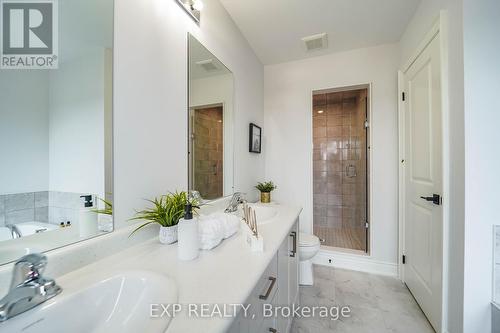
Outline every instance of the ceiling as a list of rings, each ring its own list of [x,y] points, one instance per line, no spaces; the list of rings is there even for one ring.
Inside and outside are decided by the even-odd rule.
[[[189,77],[191,80],[204,78],[214,76],[222,75],[226,74],[231,73],[229,69],[215,56],[208,50],[194,37],[190,35],[189,38]],[[201,66],[199,64],[207,61],[211,61],[215,69],[207,71]]]
[[[311,57],[329,53],[396,42],[399,40],[421,0],[220,0],[252,47],[263,64],[273,64]],[[328,49],[307,52],[301,38],[324,32],[328,33]]]

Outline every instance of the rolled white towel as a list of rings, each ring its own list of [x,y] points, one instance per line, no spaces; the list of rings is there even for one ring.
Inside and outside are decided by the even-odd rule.
[[[199,236],[199,245],[200,249],[206,250],[210,250],[216,247],[224,238],[224,227],[222,221],[209,215],[210,216],[200,216],[198,224]]]
[[[233,214],[221,213],[212,214],[213,217],[221,220],[224,230],[224,239],[226,239],[232,236],[239,230],[240,226],[240,220],[237,216]]]
[[[240,227],[240,219],[236,216],[232,214],[222,213],[215,213],[208,215],[200,215],[198,225],[199,233],[199,243],[200,249],[210,250],[218,246],[223,239],[226,239],[236,234]]]

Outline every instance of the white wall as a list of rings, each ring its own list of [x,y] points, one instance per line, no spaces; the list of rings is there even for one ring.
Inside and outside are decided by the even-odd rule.
[[[48,157],[48,78],[47,73],[40,71],[16,70],[1,70],[0,75],[0,180],[0,195],[25,192],[43,191],[47,190],[49,166]]]
[[[449,257],[448,278],[447,283],[449,287],[448,297],[443,298],[448,300],[448,332],[453,333],[462,332],[463,312],[463,268],[464,213],[464,129],[463,46],[462,0],[422,0],[413,18],[407,28],[400,41],[401,55],[401,69],[413,54],[426,34],[432,27],[434,23],[438,18],[440,10],[446,10],[448,17],[448,30],[449,50],[448,54],[449,94],[449,105],[450,113],[448,122],[449,128],[449,145],[450,179],[449,198],[443,198],[449,202],[450,212],[449,230],[447,236]]]
[[[491,303],[493,292],[493,225],[500,225],[498,206],[500,195],[500,162],[499,151],[500,133],[498,127],[500,123],[500,101],[498,97],[500,90],[500,0],[464,0],[464,66],[465,98],[465,225],[464,282],[464,332],[491,332]]]
[[[397,125],[397,71],[399,60],[398,46],[393,44],[338,53],[265,67],[265,125],[263,129],[263,149],[266,155],[266,178],[274,181],[279,187],[273,194],[277,202],[286,202],[304,207],[301,217],[301,230],[312,233],[312,91],[314,90],[372,83],[372,120],[371,118],[373,180],[372,219],[373,236],[371,248],[372,259],[392,263],[397,263],[398,236],[397,205],[398,164]]]
[[[69,62],[60,64],[59,69],[50,73],[49,150],[49,190],[54,191],[84,193],[93,193],[104,199],[105,178],[104,139],[104,72],[105,50],[101,48],[81,50],[80,58],[75,57]]]
[[[190,102],[189,107],[204,106],[221,103],[223,104],[223,152],[224,156],[223,165],[223,181],[224,187],[223,192],[224,196],[233,194],[234,180],[233,170],[234,162],[234,143],[233,114],[234,110],[233,106],[234,86],[233,74],[224,74],[191,80],[189,96]]]
[[[235,189],[249,193],[255,198],[257,193],[252,188],[256,181],[262,178],[264,171],[263,156],[248,154],[248,122],[263,123],[263,67],[225,10],[217,0],[205,0],[200,27],[173,1],[157,0],[117,0],[115,4],[115,61],[114,92],[115,220],[118,227],[129,224],[128,220],[134,213],[134,209],[145,206],[144,198],[148,198],[174,190],[187,188],[187,45],[187,33],[190,32],[228,67],[233,72],[235,81],[234,112],[235,133],[244,134],[235,136]]]

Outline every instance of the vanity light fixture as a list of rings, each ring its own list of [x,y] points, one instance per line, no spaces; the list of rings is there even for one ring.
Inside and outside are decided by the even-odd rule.
[[[193,9],[201,12],[203,10],[204,6],[203,2],[200,0],[193,0],[193,2],[191,6]]]
[[[204,5],[202,1],[200,0],[176,0],[179,5],[198,23],[200,23],[201,16],[201,12],[203,9]]]

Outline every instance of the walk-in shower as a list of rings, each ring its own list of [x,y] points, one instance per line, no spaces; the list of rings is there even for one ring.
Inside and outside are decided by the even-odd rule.
[[[369,220],[368,190],[369,180],[369,164],[368,153],[369,147],[368,88],[349,90],[343,91],[335,90],[314,92],[313,97],[313,206],[314,211],[313,222],[314,234],[324,241],[322,245],[330,247],[349,249],[368,252],[369,246]]]

